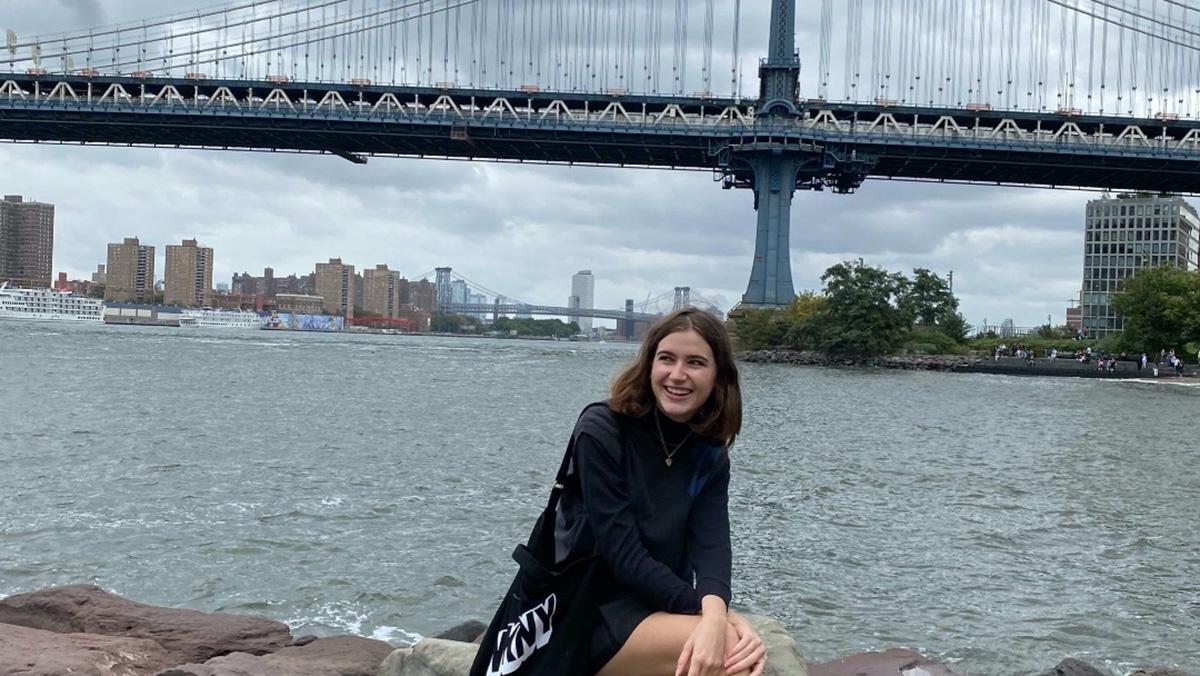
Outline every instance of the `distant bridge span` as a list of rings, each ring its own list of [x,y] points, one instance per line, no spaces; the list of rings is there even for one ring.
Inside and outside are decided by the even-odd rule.
[[[522,304],[497,304],[449,304],[439,305],[439,312],[464,315],[536,315],[540,316],[589,317],[601,319],[624,320],[631,323],[656,321],[661,315],[623,310],[612,310],[562,307]]]

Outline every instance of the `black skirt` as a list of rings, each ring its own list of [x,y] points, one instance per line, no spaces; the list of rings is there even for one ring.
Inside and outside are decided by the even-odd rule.
[[[599,606],[599,617],[593,632],[590,651],[591,674],[596,674],[616,655],[638,626],[648,617],[656,611],[639,596],[631,592],[621,592],[614,599]]]

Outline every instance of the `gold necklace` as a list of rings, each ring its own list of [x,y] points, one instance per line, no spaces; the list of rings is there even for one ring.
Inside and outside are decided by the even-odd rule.
[[[672,458],[688,440],[691,434],[690,427],[685,437],[672,448],[668,446],[662,431],[657,408],[654,413],[657,432],[664,454],[664,462],[669,468],[673,462]]]

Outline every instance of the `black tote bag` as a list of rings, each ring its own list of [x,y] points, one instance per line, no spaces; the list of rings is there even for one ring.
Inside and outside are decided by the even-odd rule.
[[[574,451],[575,438],[573,434],[566,451],[547,504],[532,531],[526,544],[517,546],[512,555],[519,569],[482,639],[469,676],[575,676],[585,674],[588,668],[590,638],[598,617],[597,598],[606,569],[593,553],[574,554],[560,565],[555,563],[554,531],[557,505],[564,488]]]

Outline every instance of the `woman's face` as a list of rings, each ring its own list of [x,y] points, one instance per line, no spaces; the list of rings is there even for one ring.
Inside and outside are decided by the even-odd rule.
[[[716,375],[716,365],[712,351],[705,339],[694,328],[670,333],[659,342],[655,353],[650,377],[652,390],[659,409],[672,420],[682,423],[688,421],[707,401],[713,389]]]

